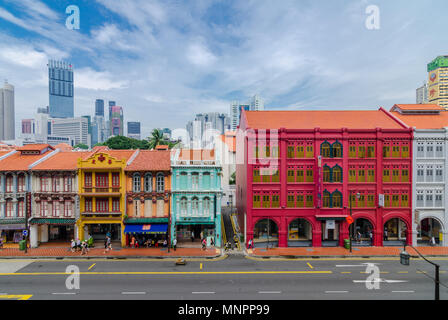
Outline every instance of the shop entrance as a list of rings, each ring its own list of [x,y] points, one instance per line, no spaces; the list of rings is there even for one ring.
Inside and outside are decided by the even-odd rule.
[[[373,244],[373,227],[369,220],[362,218],[358,218],[360,219],[356,219],[354,226],[354,231],[353,240],[356,241],[352,244],[355,246],[372,246]]]
[[[340,223],[339,221],[331,220],[327,220],[322,222],[322,247],[335,247],[339,246],[339,227]]]
[[[10,242],[17,243],[23,239],[23,235],[22,234],[23,230],[1,230],[1,236],[3,240],[3,243]]]
[[[107,235],[109,235],[110,236],[112,241],[120,241],[121,239],[121,225],[119,224],[87,224],[86,227],[87,225],[88,234],[90,234],[94,240],[105,240]],[[87,233],[84,237],[88,237]]]
[[[48,239],[50,240],[48,241],[53,241],[57,242],[58,241],[62,241],[66,242],[72,240],[70,239],[74,239],[74,225],[60,226],[52,226],[50,225],[48,229],[49,235]]]
[[[403,246],[403,242],[406,241],[407,232],[406,223],[402,220],[398,218],[394,218],[389,220],[384,224],[383,239],[383,246]]]
[[[418,239],[417,241],[419,245],[440,245],[441,241],[440,241],[442,230],[440,223],[436,219],[432,218],[426,218],[421,221],[420,226],[418,230]]]
[[[306,219],[300,218],[295,220],[290,223],[288,233],[288,247],[312,247],[312,228],[310,223]]]
[[[254,228],[254,248],[273,247],[278,247],[278,227],[276,223],[271,219],[264,219],[257,222]]]
[[[176,225],[176,237],[178,244],[182,243],[182,247],[201,247],[201,239],[211,237],[215,240],[215,225]]]

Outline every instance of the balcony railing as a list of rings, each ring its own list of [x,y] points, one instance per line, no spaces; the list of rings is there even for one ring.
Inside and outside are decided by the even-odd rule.
[[[83,192],[86,193],[119,193],[121,192],[121,188],[119,185],[118,187],[114,186],[112,187],[83,187]]]

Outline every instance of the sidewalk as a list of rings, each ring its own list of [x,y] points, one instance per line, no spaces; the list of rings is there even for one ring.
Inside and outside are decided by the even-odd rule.
[[[313,248],[309,247],[293,248],[270,248],[266,250],[266,248],[262,248],[248,249],[247,252],[249,256],[258,257],[278,257],[282,258],[297,257],[358,257],[374,256],[376,257],[385,256],[396,257],[398,258],[404,247],[400,246],[401,247],[354,247],[351,254],[349,250],[342,247],[319,247]],[[417,247],[417,250],[422,254],[426,256],[448,256],[448,247]],[[413,256],[419,256],[411,247],[406,247],[406,251],[410,253]]]
[[[44,246],[39,248],[27,249],[28,252],[21,251],[17,248],[6,248],[0,249],[0,259],[5,258],[22,258],[26,257],[31,258],[45,258],[49,257],[56,258],[74,257],[79,258],[105,258],[109,257],[116,258],[172,258],[179,257],[186,258],[209,257],[217,257],[221,255],[221,250],[216,248],[212,248],[204,250],[200,248],[177,248],[176,251],[170,248],[170,253],[168,253],[167,248],[121,248],[104,253],[104,248],[91,248],[86,255],[81,255],[80,251],[72,253],[68,247],[46,247]]]

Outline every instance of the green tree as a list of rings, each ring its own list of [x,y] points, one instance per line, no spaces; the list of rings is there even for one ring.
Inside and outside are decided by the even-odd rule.
[[[235,185],[236,183],[236,172],[234,172],[231,176],[229,180],[229,185]]]
[[[85,150],[89,149],[88,145],[80,143],[76,145],[72,148],[77,149],[77,148],[81,149],[85,149]]]
[[[119,150],[138,149],[149,149],[149,142],[145,140],[139,140],[130,138],[123,136],[115,136],[110,138],[103,144],[109,147],[111,149]]]
[[[166,145],[171,149],[177,145],[179,143],[173,143],[163,137],[163,135],[162,131],[158,129],[154,129],[151,134],[152,135],[148,138],[149,144],[149,149],[152,150],[156,148],[157,146],[162,145]]]

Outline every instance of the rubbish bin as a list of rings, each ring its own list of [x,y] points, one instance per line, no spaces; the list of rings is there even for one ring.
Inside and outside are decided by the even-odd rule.
[[[21,240],[20,242],[19,240],[19,250],[24,251],[26,247],[26,242],[25,240]]]
[[[346,249],[350,249],[350,239],[344,239],[344,248]]]

